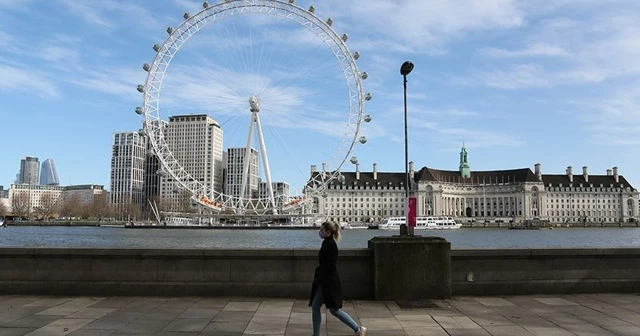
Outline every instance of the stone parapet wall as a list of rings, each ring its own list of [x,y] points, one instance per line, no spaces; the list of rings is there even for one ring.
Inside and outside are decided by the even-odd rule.
[[[619,292],[640,292],[640,249],[624,249],[528,249],[456,250],[452,251],[451,274],[453,295],[496,295],[586,293]]]
[[[57,249],[5,248],[0,250],[0,293],[9,294],[114,295],[158,295],[163,296],[182,295],[287,297],[308,298],[317,260],[318,250],[293,249],[287,250],[158,249]],[[371,297],[371,252],[366,249],[341,251],[339,270],[347,299],[365,299]]]
[[[307,298],[317,261],[317,249],[256,249],[236,250],[214,249],[109,249],[61,248],[0,248],[0,294],[81,295],[246,296]],[[511,295],[571,293],[622,292],[640,292],[640,249],[507,249],[503,250],[456,250],[440,255],[450,259],[450,270],[441,270],[446,277],[429,277],[423,272],[392,272],[397,274],[450,281],[451,295]],[[376,258],[386,258],[382,255],[374,256],[376,249],[345,249],[340,251],[339,271],[342,281],[345,299],[374,299],[377,293],[390,292],[380,286],[399,286],[402,281],[393,274],[375,276]],[[378,253],[391,253],[393,258],[401,258],[405,250],[413,253],[410,258],[420,258],[412,249],[391,250],[377,249]],[[448,263],[440,261],[436,263],[423,263],[431,269],[446,268]],[[398,263],[393,267],[415,267],[422,264],[416,262]],[[413,283],[407,277],[405,285]],[[377,262],[380,267],[391,267]]]

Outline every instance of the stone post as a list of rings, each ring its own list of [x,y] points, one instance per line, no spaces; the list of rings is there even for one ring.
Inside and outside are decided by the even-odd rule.
[[[368,241],[368,247],[373,253],[373,287],[375,300],[409,300],[432,299],[446,299],[451,297],[451,243],[440,237],[404,236],[392,236],[390,237],[375,237]]]

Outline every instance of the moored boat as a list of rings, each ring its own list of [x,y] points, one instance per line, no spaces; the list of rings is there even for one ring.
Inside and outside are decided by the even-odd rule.
[[[439,230],[458,229],[461,228],[462,224],[456,222],[453,218],[449,217],[438,217],[431,216],[427,217],[417,217],[415,229],[418,230],[426,230],[430,229]],[[381,224],[378,225],[379,229],[398,229],[401,224],[405,224],[405,217],[392,217],[389,218]]]

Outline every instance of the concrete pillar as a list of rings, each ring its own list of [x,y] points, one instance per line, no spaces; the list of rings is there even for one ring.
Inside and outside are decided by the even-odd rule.
[[[386,237],[375,237],[368,241],[368,247],[373,253],[374,264],[373,269],[374,300],[409,300],[432,299],[446,299],[451,297],[451,243],[440,237],[402,236]]]

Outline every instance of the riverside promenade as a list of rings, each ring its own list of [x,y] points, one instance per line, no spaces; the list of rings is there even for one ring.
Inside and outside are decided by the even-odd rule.
[[[216,335],[225,336],[256,335],[307,336],[311,334],[311,316],[306,300],[253,298],[171,297],[73,297],[0,295],[0,336],[30,336],[81,335],[94,336],[141,335],[174,336]],[[576,335],[587,336],[640,335],[640,296],[633,294],[580,294],[576,295],[548,295],[485,297],[457,297],[447,300],[432,300],[433,308],[401,309],[395,301],[345,301],[345,310],[369,329],[367,336],[435,335],[469,336],[484,335],[505,336],[536,335],[545,336]],[[328,322],[324,315],[322,335],[354,335],[349,329],[329,314]]]

